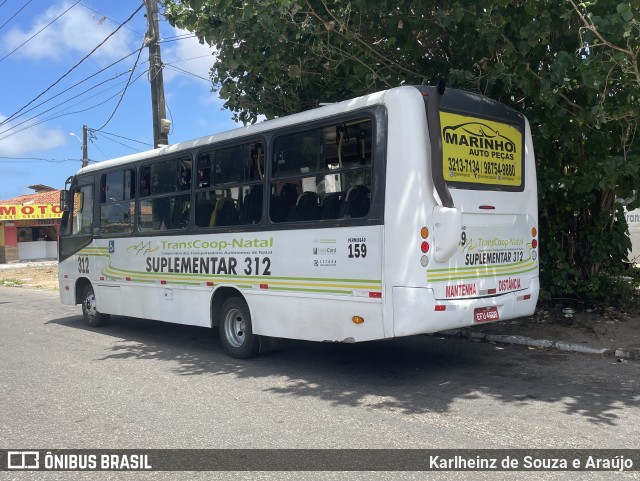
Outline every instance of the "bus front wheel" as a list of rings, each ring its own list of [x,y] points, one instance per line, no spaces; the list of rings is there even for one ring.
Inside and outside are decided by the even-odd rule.
[[[259,336],[253,334],[251,319],[248,307],[246,303],[243,299],[236,297],[231,297],[224,302],[222,306],[219,325],[220,338],[225,349],[233,358],[244,359],[256,356],[258,354],[260,345]]]
[[[109,314],[100,313],[96,308],[96,299],[94,291],[91,284],[87,284],[83,290],[82,299],[82,310],[84,319],[87,324],[92,327],[100,327],[105,325],[109,319]]]

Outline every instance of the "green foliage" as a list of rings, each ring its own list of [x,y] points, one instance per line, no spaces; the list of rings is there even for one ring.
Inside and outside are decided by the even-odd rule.
[[[557,0],[455,0],[448,2],[427,1],[335,0],[164,0],[165,15],[171,23],[197,33],[201,41],[216,46],[217,52],[211,75],[213,86],[239,121],[254,122],[261,113],[269,118],[315,107],[320,102],[332,102],[402,84],[432,84],[445,77],[449,85],[482,93],[522,111],[530,120],[538,165],[542,286],[545,296],[593,299],[599,290],[616,288],[605,279],[616,279],[623,269],[623,262],[630,244],[622,211],[615,198],[628,198],[639,189],[640,155],[636,131],[640,115],[640,7],[637,2]]]

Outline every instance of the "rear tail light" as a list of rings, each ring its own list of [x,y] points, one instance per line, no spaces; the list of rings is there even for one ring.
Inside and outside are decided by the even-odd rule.
[[[430,245],[428,241],[427,241],[429,234],[429,229],[425,226],[426,227],[422,227],[420,231],[420,235],[423,240],[421,244],[421,250],[424,254],[428,253],[430,249]]]

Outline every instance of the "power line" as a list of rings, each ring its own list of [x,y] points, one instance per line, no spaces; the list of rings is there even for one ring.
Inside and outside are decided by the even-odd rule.
[[[15,132],[13,132],[1,138],[0,137],[0,141],[5,139],[18,133],[33,127],[52,120],[69,115],[71,115],[88,111],[106,103],[122,93],[123,89],[105,100],[85,109],[64,113],[47,118],[29,125]],[[150,70],[147,69],[130,82],[131,84],[137,81],[141,77]]]
[[[62,102],[20,123],[16,124],[1,132],[0,135],[7,133],[30,121],[35,119],[39,116],[78,98],[83,95],[96,88],[120,77],[127,72],[122,72],[83,91],[73,97]],[[130,53],[109,65],[50,98],[15,116],[17,118],[45,104],[69,91],[136,53],[140,54],[140,49]],[[56,119],[63,116],[84,112],[98,106],[102,105],[125,90],[121,90],[106,100],[97,104],[90,108],[67,113],[56,114],[43,120],[29,125],[13,133],[18,133],[41,124],[47,121]],[[165,66],[190,75],[210,83],[210,80],[188,71],[174,66],[173,64],[201,58],[208,57],[208,54],[179,60],[165,64]],[[121,138],[142,144],[148,146],[153,146],[151,144],[124,137]],[[87,99],[69,105],[67,109],[87,101]],[[94,97],[112,88],[112,87],[96,93]],[[10,134],[0,139],[2,140],[14,134]],[[7,122],[0,122],[1,126]],[[174,128],[173,119],[172,121],[172,129]],[[108,133],[111,135],[117,136],[117,134]],[[170,110],[168,115],[172,118]],[[138,81],[139,75],[134,81]],[[146,70],[142,75],[150,70]]]
[[[15,129],[22,125],[31,121],[44,114],[73,100],[74,100],[90,91],[95,89],[106,83],[116,79],[126,74],[128,71],[118,74],[95,85],[83,91],[71,98],[65,100],[47,109],[23,121],[13,125],[0,133],[0,135]]]
[[[182,59],[170,62],[164,63],[165,66],[169,65],[173,65],[179,63],[186,62],[188,61],[212,56],[212,54],[207,54],[198,56],[194,57],[191,57],[186,59]]]
[[[103,156],[105,160],[109,158],[107,156],[102,150],[94,141],[96,137],[92,135],[92,137],[90,140],[93,146],[98,149],[98,150]]]
[[[12,162],[21,163],[26,160],[43,161],[53,163],[60,163],[70,161],[81,161],[81,159],[53,159],[34,157],[0,156],[0,161],[5,162]]]
[[[19,114],[14,116],[14,120],[26,114],[60,96],[64,94],[99,74],[110,68],[129,57],[138,52],[136,50],[96,72],[71,86],[55,95],[41,102]],[[7,122],[2,121],[4,122],[0,122],[0,126]]]
[[[99,133],[103,134],[120,138],[126,140],[138,143],[147,146],[153,147],[153,145],[149,143],[133,139],[120,135],[109,132],[103,131]]]
[[[134,73],[138,63],[142,51],[145,46],[144,40],[140,48],[134,66],[131,70],[129,78],[120,98],[111,115],[105,123],[101,127],[97,129],[92,129],[95,131],[99,131],[107,125],[112,119],[120,105],[123,98],[126,93],[127,89],[129,86]]]
[[[19,113],[38,99],[62,80],[74,70],[95,52],[99,48],[105,43],[128,22],[143,8],[144,4],[141,4],[130,16],[127,20],[120,25],[99,44],[91,51],[57,80],[16,112],[0,123],[0,126],[13,119]]]
[[[140,150],[125,144],[121,142],[111,138],[105,136],[104,139],[118,144],[129,149],[134,151],[135,152],[143,152]],[[97,146],[94,142],[92,142],[93,144]]]
[[[84,112],[91,109],[85,109],[69,113],[66,113],[69,109],[73,107],[84,103],[97,97],[97,96],[107,92],[127,82],[125,81],[121,81],[114,85],[99,91],[94,95],[92,97],[83,99],[68,106],[60,112],[66,112],[62,113],[57,112],[43,120],[47,121],[56,119],[62,116],[68,115],[73,113],[77,113]],[[122,90],[118,90],[117,92],[106,99],[107,101],[112,99],[116,97],[121,94]],[[101,105],[106,102],[101,102],[93,106],[96,107]],[[143,76],[148,70],[141,74]],[[133,80],[135,82],[140,76]]]
[[[158,43],[167,43],[176,41],[183,40],[191,38],[195,38],[197,36],[194,34],[190,35],[181,37],[176,37],[174,38],[172,37],[159,40]]]
[[[53,96],[26,110],[20,114],[14,117],[14,120],[28,113],[62,95],[92,78],[117,64],[136,53],[140,54],[140,49],[130,53],[100,70],[82,80]],[[98,83],[77,94],[72,98],[67,99],[46,110],[37,114],[24,121],[14,125],[1,132],[0,135],[10,131],[38,117],[39,116],[78,98],[92,90],[110,81],[117,79],[127,72],[123,72]],[[208,57],[209,55],[200,56],[177,60],[164,65],[166,66],[173,67],[173,64],[201,58]],[[181,71],[197,77],[208,82],[209,80],[180,68]],[[0,122],[0,126],[4,124],[4,122]],[[99,92],[95,95],[98,95],[102,92]],[[148,63],[148,60],[143,61]],[[177,66],[175,69],[179,69]],[[77,103],[72,105],[77,105]]]
[[[187,33],[185,33],[177,35],[165,37],[162,38],[162,40],[178,39],[183,38],[192,37],[196,36],[196,34],[191,32]]]
[[[167,110],[169,114],[171,124],[170,125],[170,131],[168,132],[168,136],[169,135],[173,134],[175,124],[174,123],[173,117],[168,103],[165,98],[165,105]]]
[[[211,80],[183,69],[175,66],[173,65],[166,64],[165,66],[174,70],[182,72],[192,76],[203,80],[211,84]]]
[[[51,25],[57,20],[78,4],[81,0],[77,0],[77,1],[54,19],[24,42],[13,50],[0,59],[0,63],[1,62],[23,46]]]
[[[105,19],[110,21],[113,23],[117,24],[121,23],[107,16],[102,13],[97,11],[90,7],[86,5],[80,1],[80,5],[86,9],[98,15],[100,15],[101,19]],[[144,34],[137,31],[129,27],[125,26],[124,28],[130,31],[135,33],[140,36],[144,36]]]
[[[0,30],[5,26],[14,18],[25,8],[34,0],[29,0],[12,16],[4,23],[0,26]]]

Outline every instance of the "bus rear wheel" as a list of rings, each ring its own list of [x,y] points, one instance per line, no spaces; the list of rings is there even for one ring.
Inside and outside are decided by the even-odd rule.
[[[91,327],[99,327],[103,326],[108,322],[110,315],[108,314],[100,313],[96,308],[96,299],[94,291],[91,284],[87,284],[83,290],[82,299],[82,311],[85,322]]]
[[[253,334],[251,319],[248,307],[245,301],[238,297],[231,297],[223,303],[220,314],[219,331],[221,340],[225,349],[233,358],[244,359],[256,356],[259,352],[260,344],[259,336]]]

